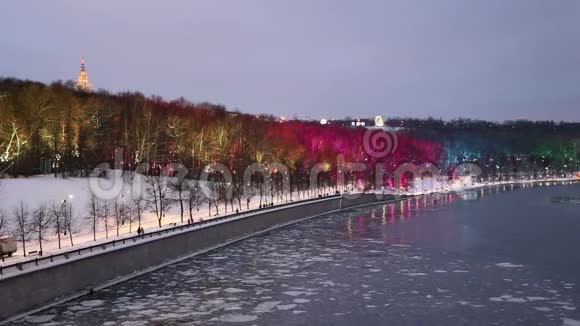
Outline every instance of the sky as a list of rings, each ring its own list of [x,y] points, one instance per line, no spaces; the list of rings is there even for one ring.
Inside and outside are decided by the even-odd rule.
[[[151,1],[147,0],[51,1],[18,0],[0,3],[0,76],[45,81],[77,79],[80,54],[85,54],[90,78],[95,87],[113,92],[136,91],[169,99],[183,97],[194,102],[211,102],[249,113],[264,113],[278,116],[320,118],[367,117],[468,118],[500,121],[516,119],[580,121],[580,0],[399,0],[215,0]]]

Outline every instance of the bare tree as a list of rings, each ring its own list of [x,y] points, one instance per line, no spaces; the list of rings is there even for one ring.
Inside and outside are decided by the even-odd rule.
[[[120,226],[124,224],[124,222],[128,217],[130,220],[127,207],[124,201],[115,200],[113,204],[114,215],[115,219],[114,222],[115,222],[117,238],[120,234]]]
[[[64,207],[63,222],[64,233],[65,237],[68,233],[70,241],[71,247],[74,245],[73,240],[73,232],[77,231],[74,225],[73,221],[72,208],[72,204],[67,204],[65,203]]]
[[[14,213],[15,223],[16,223],[14,233],[19,239],[21,241],[24,255],[26,258],[26,242],[30,240],[31,228],[31,215],[30,211],[26,205],[21,201],[17,207],[14,210],[13,215]]]
[[[185,190],[186,186],[186,182],[185,178],[177,178],[171,182],[170,185],[172,190],[177,193],[178,197],[176,201],[178,202],[180,206],[180,211],[181,221],[183,224],[184,218],[184,202],[183,193]]]
[[[147,207],[147,204],[144,197],[143,193],[139,193],[139,194],[132,198],[132,202],[134,210],[133,213],[134,213],[138,223],[138,227],[140,228],[141,226],[142,215],[144,211]]]
[[[7,231],[7,218],[5,212],[2,210],[0,210],[0,236],[2,236],[6,235]]]
[[[53,226],[57,235],[58,244],[58,248],[61,249],[61,233],[65,230],[64,227],[63,218],[65,213],[66,201],[63,201],[60,205],[54,204],[50,207],[49,212],[49,213],[51,217],[54,222]]]
[[[196,180],[188,180],[185,184],[187,191],[187,200],[190,220],[193,222],[193,211],[194,207],[198,212],[201,205],[205,199],[205,198],[199,184]]]
[[[147,185],[148,201],[153,213],[155,213],[157,218],[159,227],[162,226],[161,222],[164,217],[166,212],[171,206],[170,189],[167,185],[167,176],[147,176],[146,179]]]
[[[160,208],[158,188],[157,184],[159,182],[157,177],[149,175],[150,176],[146,176],[147,190],[146,188],[148,206],[150,207],[152,212],[156,214],[157,219],[160,221],[162,216],[160,212]]]
[[[91,229],[93,232],[93,240],[96,241],[96,234],[98,221],[100,218],[100,207],[99,202],[97,198],[94,194],[91,194],[88,205],[88,214],[85,218],[91,222]]]
[[[211,210],[212,204],[215,208],[217,217],[219,214],[219,201],[221,198],[220,186],[217,182],[213,180],[209,180],[207,183],[208,188],[209,192],[208,196],[208,212],[210,217],[211,215]]]
[[[124,203],[124,219],[129,222],[129,233],[132,233],[132,226],[135,220],[135,217],[132,212],[132,208],[131,203],[127,204],[128,203]]]
[[[108,230],[110,226],[110,206],[109,202],[105,201],[103,201],[99,206],[98,215],[100,219],[103,223],[105,228],[105,238],[108,239]]]
[[[53,221],[45,205],[41,205],[41,206],[34,210],[32,221],[32,229],[35,234],[36,232],[36,237],[39,244],[39,254],[43,254],[43,248],[42,244],[45,237],[46,232],[50,227]]]

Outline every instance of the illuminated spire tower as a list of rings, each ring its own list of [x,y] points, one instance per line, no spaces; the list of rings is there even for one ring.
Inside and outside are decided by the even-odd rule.
[[[81,56],[81,70],[78,76],[77,82],[76,85],[77,90],[81,90],[89,92],[92,90],[92,85],[89,81],[88,73],[87,72],[85,68],[85,60],[84,56]]]

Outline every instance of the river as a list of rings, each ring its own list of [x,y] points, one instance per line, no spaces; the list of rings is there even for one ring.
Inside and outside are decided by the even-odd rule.
[[[313,325],[580,325],[580,184],[538,184],[534,186],[500,186],[443,195],[432,195],[385,204],[347,210],[306,221],[171,265],[156,271],[28,317],[17,324],[78,325]]]

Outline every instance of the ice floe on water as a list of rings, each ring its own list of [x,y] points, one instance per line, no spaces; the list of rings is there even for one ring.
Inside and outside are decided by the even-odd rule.
[[[504,262],[502,263],[498,263],[494,265],[501,268],[518,268],[523,267],[523,265],[519,265],[508,262]]]
[[[295,304],[289,304],[285,305],[278,305],[275,307],[279,310],[289,310],[293,309],[298,306]]]
[[[34,315],[32,316],[27,316],[25,319],[27,322],[35,324],[39,324],[46,323],[54,319],[55,315]]]
[[[80,302],[81,305],[85,307],[96,307],[102,305],[103,305],[104,301],[100,300],[86,300],[88,301],[84,301]]]
[[[348,326],[354,320],[363,325],[377,325],[367,316],[381,316],[386,324],[408,324],[405,315],[436,324],[457,325],[456,316],[466,313],[485,318],[486,324],[511,325],[519,318],[523,318],[522,324],[535,324],[577,326],[579,298],[574,296],[574,287],[578,280],[548,280],[535,274],[532,267],[499,262],[510,258],[472,259],[450,251],[445,252],[422,249],[413,244],[390,244],[384,238],[384,225],[370,218],[363,223],[359,219],[364,209],[356,213],[340,214],[335,217],[316,219],[261,236],[248,239],[218,250],[212,254],[195,257],[96,293],[92,296],[80,298],[25,319],[22,324],[97,325],[116,326],[125,325],[217,325],[236,323],[244,325],[327,325]]]
[[[534,309],[535,309],[542,312],[548,312],[552,310],[551,308],[547,307],[534,307]]]
[[[219,318],[219,321],[229,323],[244,323],[254,321],[258,319],[258,317],[253,315],[224,315]]]
[[[567,318],[563,318],[562,321],[563,322],[562,326],[580,326],[580,321],[578,320],[571,319]]]
[[[256,312],[262,313],[265,312],[269,312],[282,302],[280,301],[271,301],[267,302],[264,302],[259,304],[254,310]]]

